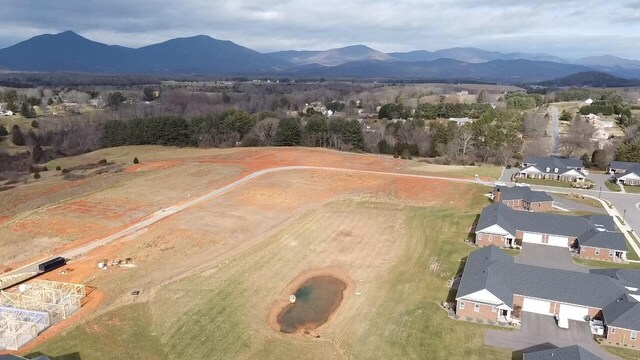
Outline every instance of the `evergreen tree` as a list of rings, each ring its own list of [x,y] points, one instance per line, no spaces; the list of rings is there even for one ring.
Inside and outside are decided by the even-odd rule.
[[[281,146],[295,146],[301,144],[301,129],[300,124],[298,120],[293,118],[285,118],[280,120],[277,131],[276,130],[275,141],[276,145]]]

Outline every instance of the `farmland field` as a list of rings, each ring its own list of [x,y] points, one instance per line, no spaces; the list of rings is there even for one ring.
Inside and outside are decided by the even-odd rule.
[[[59,160],[53,166],[71,167],[105,158],[122,166],[122,171],[66,182],[54,174],[6,193],[11,201],[35,192],[46,194],[49,204],[32,198],[16,209],[6,210],[5,223],[0,226],[0,241],[11,245],[16,259],[27,246],[42,253],[70,247],[109,233],[160,209],[223,186],[257,170],[278,166],[303,165],[318,167],[267,173],[219,196],[185,210],[110,245],[97,248],[69,264],[68,272],[46,274],[49,279],[85,283],[105,294],[96,311],[83,313],[66,328],[46,335],[23,351],[31,354],[39,352],[62,359],[156,359],[173,358],[249,359],[314,358],[331,359],[424,358],[511,359],[511,352],[484,346],[485,326],[450,319],[440,305],[450,294],[445,282],[458,272],[462,258],[474,249],[463,242],[481,207],[486,205],[486,187],[443,180],[387,175],[379,171],[461,178],[492,177],[497,170],[437,166],[385,157],[301,149],[170,150],[157,147],[131,147],[105,150],[75,158]],[[348,278],[353,286],[329,321],[305,336],[281,333],[268,321],[273,304],[290,296],[283,290],[301,274],[320,269]],[[130,258],[136,263],[134,268],[98,270],[97,261]],[[143,161],[138,165],[125,164],[135,155]],[[346,167],[355,171],[338,171],[319,167]],[[137,297],[130,294],[134,290],[141,291]]]

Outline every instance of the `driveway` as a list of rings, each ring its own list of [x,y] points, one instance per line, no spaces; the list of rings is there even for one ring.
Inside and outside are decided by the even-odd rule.
[[[575,201],[569,199],[563,194],[556,194],[552,193],[548,195],[550,195],[554,201],[557,206],[570,211],[580,211],[596,213],[603,214],[607,214],[606,210],[601,207],[595,207]]]
[[[598,191],[602,190],[603,191],[607,191],[608,189],[605,184],[607,182],[611,179],[612,175],[608,174],[591,174],[587,176],[587,179],[592,181],[595,185],[593,189],[594,190]]]
[[[500,179],[501,182],[505,182],[506,183],[511,182],[511,179],[513,175],[519,171],[520,171],[520,168],[516,167],[513,167],[509,169],[504,168],[503,170],[504,170],[502,175]]]
[[[515,262],[521,264],[531,265],[549,268],[566,270],[586,273],[590,272],[588,268],[580,265],[574,264],[572,260],[572,257],[568,248],[553,246],[528,243],[523,243],[521,254],[515,257]]]
[[[588,323],[570,320],[569,323],[569,329],[562,329],[557,326],[553,316],[542,315],[525,312],[522,312],[522,325],[520,330],[512,331],[488,330],[485,336],[485,344],[490,346],[528,352],[556,347],[561,347],[573,345],[579,345],[604,359],[609,359],[614,360],[616,358],[601,348],[595,342],[592,337]]]

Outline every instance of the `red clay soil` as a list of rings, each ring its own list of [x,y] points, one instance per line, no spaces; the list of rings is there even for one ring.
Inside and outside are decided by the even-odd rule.
[[[154,162],[147,162],[133,165],[128,167],[125,172],[129,173],[133,173],[137,172],[155,170],[168,169],[179,165],[184,162],[178,161],[156,161]]]

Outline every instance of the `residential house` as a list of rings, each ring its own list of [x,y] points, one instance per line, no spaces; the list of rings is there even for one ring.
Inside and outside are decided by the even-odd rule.
[[[584,102],[585,105],[589,105],[593,104],[594,101],[590,98],[588,99]]]
[[[626,186],[640,186],[640,163],[628,162],[612,161],[609,166],[608,170],[613,176],[613,180],[617,183],[622,184]]]
[[[627,261],[627,254],[626,239],[624,234],[615,231],[616,227],[613,220],[610,216],[602,215],[577,216],[550,214],[546,213],[517,211],[501,202],[484,208],[477,223],[475,231],[475,244],[479,246],[518,247],[525,243],[530,243],[562,247],[572,250],[582,257],[589,257],[612,261]]]
[[[573,345],[571,346],[544,350],[526,353],[523,354],[523,360],[604,360],[591,352],[578,345]]]
[[[569,182],[584,181],[588,172],[585,168],[582,160],[578,159],[551,156],[549,157],[525,157],[522,163],[521,170],[514,177],[521,178],[544,179],[550,179]]]
[[[471,119],[467,117],[463,117],[465,118],[449,118],[449,121],[457,122],[455,123],[459,126],[462,126],[466,124],[469,124],[475,121],[474,119]]]
[[[622,344],[634,346],[640,345],[640,340],[637,336],[640,329],[640,304],[632,295],[638,295],[640,272],[634,271],[633,286],[626,286],[614,276],[597,273],[586,273],[521,264],[516,263],[512,257],[493,245],[472,252],[467,258],[456,296],[455,315],[467,318],[506,323],[517,322],[523,312],[559,317],[567,320],[586,321],[593,319],[602,320],[605,326],[605,335],[609,340]]]
[[[525,186],[521,187],[513,187],[499,186],[494,188],[492,192],[493,202],[497,203],[501,202],[513,209],[531,211],[545,211],[552,210],[554,201],[550,195],[542,191],[534,191]]]

